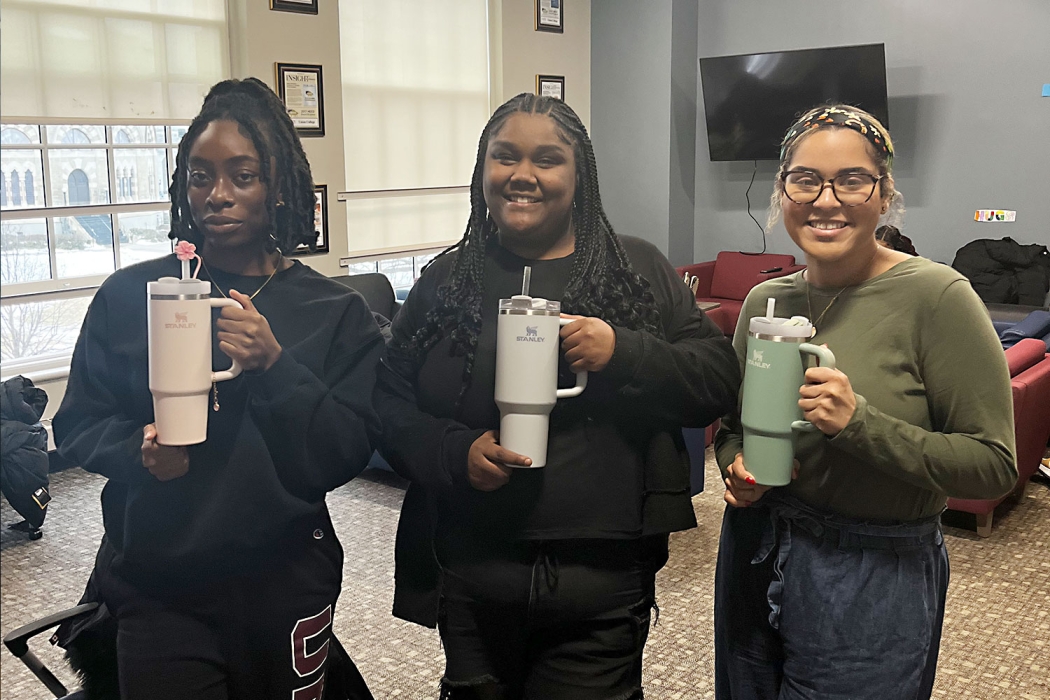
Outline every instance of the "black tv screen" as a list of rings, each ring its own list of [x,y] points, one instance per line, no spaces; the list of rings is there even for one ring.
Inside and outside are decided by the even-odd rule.
[[[821,104],[844,103],[859,107],[873,114],[889,128],[884,44],[863,45],[750,54],[699,59],[711,161],[779,159],[781,141],[786,131],[802,113]]]

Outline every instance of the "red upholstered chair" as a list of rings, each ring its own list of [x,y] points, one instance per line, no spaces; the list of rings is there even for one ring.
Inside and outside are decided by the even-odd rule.
[[[1019,477],[1013,493],[1022,494],[1026,484],[1038,467],[1050,438],[1050,356],[1043,341],[1031,338],[1022,340],[1005,351],[1010,371],[1013,396],[1015,434]],[[1007,498],[1008,494],[1000,498],[989,500],[948,499],[947,505],[949,509],[975,514],[977,518],[977,533],[984,538],[991,534],[993,512],[996,506]]]
[[[680,277],[687,272],[700,279],[696,295],[698,301],[718,302],[720,307],[706,313],[722,329],[724,334],[730,336],[734,333],[743,300],[752,287],[765,280],[790,274],[804,269],[803,265],[796,265],[794,256],[777,254],[748,254],[730,251],[721,251],[715,260],[676,268]]]

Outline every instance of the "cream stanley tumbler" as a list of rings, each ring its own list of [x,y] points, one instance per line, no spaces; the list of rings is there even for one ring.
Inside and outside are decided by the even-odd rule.
[[[560,318],[560,302],[522,295],[500,300],[497,330],[495,400],[501,412],[500,443],[503,447],[531,458],[533,467],[542,467],[546,465],[549,417],[557,399],[579,396],[587,385],[587,372],[576,373],[576,386],[565,389],[557,389],[560,348],[559,328],[573,321]]]
[[[165,277],[147,284],[149,386],[152,393],[158,444],[175,446],[197,444],[207,439],[208,401],[212,383],[231,379],[241,374],[241,368],[235,361],[228,371],[212,372],[212,327],[211,308],[223,306],[241,306],[233,299],[210,299],[210,283],[202,280]]]
[[[790,483],[796,444],[796,431],[812,431],[817,428],[802,418],[799,389],[805,382],[806,354],[816,356],[822,366],[835,367],[835,357],[829,349],[804,342],[813,336],[813,326],[806,317],[775,318],[770,311],[766,317],[754,317],[750,319],[744,372],[741,417],[743,432],[743,458],[745,466],[759,484],[770,486],[781,486]]]

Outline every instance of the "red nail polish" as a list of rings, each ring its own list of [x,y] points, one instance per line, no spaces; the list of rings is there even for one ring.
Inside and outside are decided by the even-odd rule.
[[[752,477],[748,476],[749,477],[745,477],[745,482],[751,485],[755,485],[757,484],[756,480]]]

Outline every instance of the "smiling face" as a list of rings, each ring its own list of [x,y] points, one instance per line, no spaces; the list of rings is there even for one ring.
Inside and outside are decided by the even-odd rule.
[[[483,191],[486,204],[499,230],[501,244],[520,256],[533,259],[562,257],[573,251],[572,204],[575,193],[576,165],[572,146],[566,143],[551,117],[542,114],[514,113],[490,138],[484,158]]]
[[[188,157],[187,194],[195,227],[204,237],[204,256],[210,251],[230,251],[236,249],[254,250],[265,246],[271,227],[266,205],[267,187],[261,180],[261,165],[259,155],[250,138],[242,134],[236,121],[218,120],[210,123],[198,137],[192,147]]]
[[[802,249],[810,266],[815,266],[870,259],[877,251],[874,233],[880,217],[888,207],[889,199],[883,195],[883,188],[879,185],[868,202],[848,207],[842,205],[833,194],[830,186],[825,186],[817,200],[809,204],[797,204],[781,193],[781,201],[785,227],[793,241]],[[798,144],[785,171],[806,170],[825,180],[847,173],[865,173],[877,177],[882,175],[872,156],[865,138],[854,130],[845,128],[824,128],[804,137]]]

